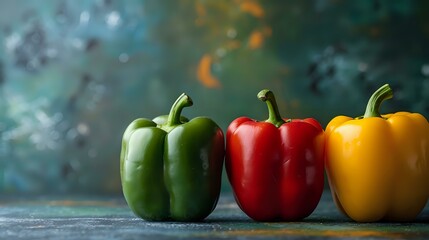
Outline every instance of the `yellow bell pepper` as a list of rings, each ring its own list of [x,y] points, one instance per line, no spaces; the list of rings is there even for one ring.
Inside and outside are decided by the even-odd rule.
[[[429,124],[423,115],[417,113],[401,112],[384,115],[380,115],[379,110],[381,103],[385,100],[393,97],[393,92],[387,83],[376,91],[370,98],[364,116],[353,119],[345,116],[338,116],[331,120],[326,128],[326,169],[332,194],[337,207],[346,215],[357,222],[392,221],[410,221],[416,218],[424,207],[429,197]]]

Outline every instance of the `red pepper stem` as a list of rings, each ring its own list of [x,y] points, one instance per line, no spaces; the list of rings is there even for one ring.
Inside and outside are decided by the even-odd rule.
[[[274,124],[277,128],[286,122],[282,119],[282,118],[279,112],[275,97],[272,91],[265,89],[259,92],[257,96],[260,100],[266,102],[268,108],[269,118],[265,121]]]
[[[165,125],[164,125],[167,131],[174,127],[175,126],[182,124],[181,123],[180,119],[182,110],[184,107],[188,107],[193,105],[193,101],[192,100],[189,96],[184,93],[182,93],[173,104],[169,113],[167,121]]]
[[[382,102],[393,97],[393,91],[390,87],[389,84],[385,84],[376,91],[373,94],[370,98],[367,105],[365,113],[363,117],[363,118],[376,117],[382,117],[379,111]]]

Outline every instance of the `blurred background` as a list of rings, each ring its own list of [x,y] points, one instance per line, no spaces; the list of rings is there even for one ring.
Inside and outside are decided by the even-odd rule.
[[[296,118],[315,117],[325,127],[329,120],[338,115],[358,116],[363,114],[369,96],[382,84],[390,83],[396,96],[382,105],[382,112],[407,111],[419,112],[429,118],[429,1],[373,0],[351,1],[337,0],[295,1],[273,0],[126,0],[47,0],[41,1],[1,0],[0,15],[0,193],[6,194],[87,193],[110,194],[121,193],[119,170],[120,145],[123,132],[131,121],[139,117],[151,118],[168,113],[171,104],[184,91],[194,99],[194,106],[183,111],[186,117],[208,116],[217,122],[224,131],[233,119],[244,115],[261,120],[267,118],[267,106],[255,97],[262,88],[269,88],[275,92],[282,116]],[[224,191],[228,189],[228,183],[224,177]]]

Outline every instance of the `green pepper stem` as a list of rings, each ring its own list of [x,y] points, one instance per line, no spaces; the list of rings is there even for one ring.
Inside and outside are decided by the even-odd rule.
[[[167,128],[176,126],[177,125],[181,124],[180,118],[182,110],[184,107],[188,107],[193,105],[193,101],[192,100],[189,96],[184,93],[182,93],[173,104],[169,113],[167,121],[165,125]]]
[[[280,126],[285,123],[280,114],[278,108],[275,98],[275,97],[272,91],[265,89],[259,92],[257,96],[260,100],[266,103],[268,108],[269,118],[265,121],[273,124],[277,127],[281,127]]]
[[[373,94],[370,98],[367,105],[365,113],[363,117],[363,118],[376,117],[382,117],[379,111],[382,102],[393,97],[393,91],[390,87],[389,84],[385,84],[376,91]]]

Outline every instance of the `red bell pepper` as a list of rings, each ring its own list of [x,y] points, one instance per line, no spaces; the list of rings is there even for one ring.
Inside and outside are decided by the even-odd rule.
[[[233,190],[236,201],[242,210],[251,218],[257,221],[290,221],[303,219],[313,212],[320,200],[324,184],[324,132],[320,124],[313,118],[301,119],[283,119],[280,115],[273,92],[266,90],[262,90],[257,97],[268,105],[269,117],[266,121],[258,121],[245,117],[238,118],[231,123],[227,129],[226,146],[226,166],[227,174]]]

